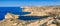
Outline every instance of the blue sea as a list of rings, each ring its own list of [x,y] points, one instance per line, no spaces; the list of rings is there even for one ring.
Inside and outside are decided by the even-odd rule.
[[[22,12],[22,8],[18,7],[0,7],[0,20],[3,20],[6,14],[9,13],[20,15],[30,14],[30,12]],[[45,18],[49,16],[38,16],[40,17],[36,16],[19,16],[19,18],[17,19],[24,20],[35,20]]]

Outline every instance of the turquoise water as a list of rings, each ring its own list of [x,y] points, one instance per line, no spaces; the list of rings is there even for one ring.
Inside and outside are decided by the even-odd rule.
[[[20,15],[30,14],[30,12],[22,12],[22,8],[18,7],[0,7],[0,20],[3,20],[5,15],[7,14],[5,13],[11,13],[15,14]],[[18,16],[21,17],[17,19],[26,20],[35,20],[40,19],[42,18],[37,18],[37,16]],[[45,17],[41,17],[44,18],[48,16],[43,16]]]

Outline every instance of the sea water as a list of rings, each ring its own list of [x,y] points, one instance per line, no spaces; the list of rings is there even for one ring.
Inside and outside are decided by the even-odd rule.
[[[30,12],[22,12],[22,8],[18,7],[0,7],[0,20],[3,20],[6,14],[9,13],[16,14],[17,15],[21,15],[30,14]],[[17,19],[24,20],[35,20],[43,18],[44,17],[39,16],[41,17],[39,18],[36,16],[19,16],[19,18]],[[44,18],[47,17],[46,15]]]

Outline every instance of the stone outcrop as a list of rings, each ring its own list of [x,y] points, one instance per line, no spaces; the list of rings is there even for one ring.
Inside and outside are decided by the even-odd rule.
[[[9,19],[12,18],[16,19],[19,18],[19,15],[15,15],[10,13],[8,13],[5,15],[5,19]]]

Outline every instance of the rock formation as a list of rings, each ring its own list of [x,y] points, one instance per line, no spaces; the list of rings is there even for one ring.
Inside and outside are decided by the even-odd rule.
[[[16,19],[19,18],[19,15],[15,15],[10,13],[8,13],[5,15],[5,19],[9,19],[12,18]]]

